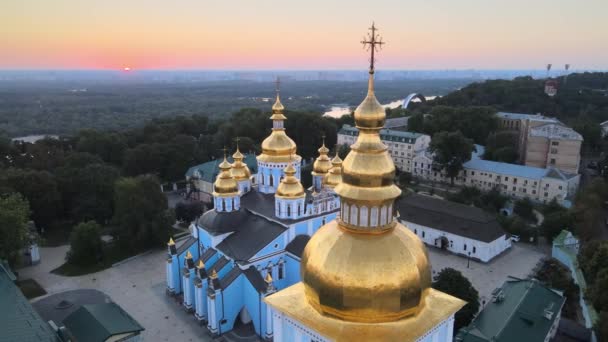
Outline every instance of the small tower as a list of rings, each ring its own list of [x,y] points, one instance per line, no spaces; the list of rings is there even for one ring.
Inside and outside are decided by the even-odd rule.
[[[181,292],[180,283],[179,276],[180,278],[180,269],[179,260],[176,247],[174,240],[171,237],[168,243],[167,242],[168,254],[166,264],[166,272],[167,292],[171,295],[177,294]]]
[[[296,171],[291,162],[290,162],[284,170],[285,176],[278,187],[275,196],[275,215],[280,218],[285,219],[296,219],[304,215],[305,211],[305,190],[298,178],[295,177]]]
[[[315,161],[313,165],[312,177],[313,183],[313,188],[315,192],[321,192],[323,180],[332,166],[330,159],[328,156],[329,150],[325,145],[325,136],[323,136],[323,142],[322,146],[318,149],[319,157]]]
[[[233,155],[234,163],[232,164],[231,175],[236,181],[238,185],[238,189],[241,194],[247,193],[251,188],[251,173],[247,165],[243,161],[245,156],[240,152],[238,142],[240,138],[236,138],[237,144],[236,151]]]
[[[336,155],[331,161],[332,166],[328,173],[324,179],[324,185],[328,188],[333,190],[342,180],[342,160],[339,156],[336,148]]]
[[[279,89],[279,82],[277,78],[276,96],[276,100],[272,108],[272,114],[271,118],[273,126],[271,134],[261,143],[262,153],[257,156],[258,170],[257,177],[258,191],[265,194],[275,193],[280,181],[284,176],[283,170],[286,164],[295,160],[296,178],[300,179],[300,171],[301,157],[296,154],[296,144],[285,132],[284,122],[287,118],[284,114],[284,107],[280,100]]]
[[[224,160],[219,166],[220,170],[221,170],[214,184],[214,190],[213,194],[215,210],[219,212],[228,212],[235,211],[240,209],[240,196],[237,182],[231,174],[231,164],[226,160],[226,156],[224,153]]]

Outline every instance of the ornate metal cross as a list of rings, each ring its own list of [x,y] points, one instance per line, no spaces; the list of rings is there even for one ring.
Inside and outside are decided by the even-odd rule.
[[[383,44],[385,44],[382,39],[376,32],[378,30],[373,22],[371,27],[369,28],[370,32],[366,38],[365,36],[361,42],[365,48],[371,51],[370,64],[370,72],[374,71],[375,56],[375,52],[380,50]]]

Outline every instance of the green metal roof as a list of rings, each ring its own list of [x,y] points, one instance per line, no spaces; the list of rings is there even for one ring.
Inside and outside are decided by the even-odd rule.
[[[423,134],[413,132],[397,130],[389,129],[380,129],[380,135],[382,140],[400,142],[408,143],[413,144],[417,138],[423,136]],[[346,135],[356,136],[360,133],[357,128],[346,124],[344,124],[338,133]]]
[[[566,298],[558,291],[545,287],[536,280],[523,280],[511,277],[502,287],[494,291],[492,299],[468,327],[460,329],[454,341],[463,342],[480,342],[484,341],[501,342],[525,341],[530,342],[543,342],[548,334],[552,325],[559,315]]]
[[[81,342],[85,341],[89,342],[102,342],[113,336],[128,333],[136,333],[145,329],[116,303],[103,303],[105,304],[84,305],[67,317],[63,322],[69,333],[76,342]]]
[[[54,342],[59,341],[58,337],[48,324],[39,316],[14,282],[15,278],[11,271],[5,263],[0,262],[0,309],[0,342],[19,341],[19,342],[50,341]]]
[[[211,161],[191,167],[187,171],[185,176],[188,178],[192,177],[195,171],[199,171],[201,176],[201,180],[209,182],[214,182],[216,178],[219,173],[219,165],[223,159],[217,159],[212,161]],[[244,162],[249,168],[252,174],[257,173],[257,160],[255,154],[245,154]],[[230,156],[227,160],[232,164],[233,160]]]

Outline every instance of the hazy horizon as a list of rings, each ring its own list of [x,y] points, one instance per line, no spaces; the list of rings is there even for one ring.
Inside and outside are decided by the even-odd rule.
[[[329,1],[286,2],[277,0],[219,2],[143,0],[122,1],[118,0],[92,1],[64,0],[49,1],[21,0],[4,0],[0,6],[0,21],[4,24],[0,34],[0,69],[86,69],[119,70],[127,67],[136,70],[286,70],[365,69],[368,57],[359,43],[373,20],[388,43],[379,56],[378,69],[395,70],[541,69],[550,62],[558,69],[569,63],[576,70],[608,70],[608,25],[604,19],[608,4],[606,0],[588,0],[583,3],[566,0],[500,0],[492,1],[476,0],[417,2],[408,3],[392,0],[377,0],[372,2],[339,0]]]

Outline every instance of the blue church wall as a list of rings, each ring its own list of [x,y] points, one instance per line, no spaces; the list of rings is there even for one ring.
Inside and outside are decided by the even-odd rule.
[[[241,274],[238,278],[231,283],[229,287],[223,290],[216,298],[216,302],[219,302],[219,307],[217,319],[219,324],[221,327],[221,333],[227,332],[233,329],[234,324],[242,307],[244,306],[244,296],[243,285],[245,276]],[[223,325],[221,324],[222,320],[225,320]]]
[[[211,246],[211,238],[209,234],[203,229],[202,228],[198,228],[199,244],[206,247]]]
[[[286,277],[286,281],[290,284],[288,285],[294,284],[300,281],[300,261],[296,260],[291,256],[286,254],[284,259],[286,263],[285,265]]]
[[[305,221],[296,223],[294,229],[295,233],[294,237],[298,235],[308,235],[308,228],[310,220]],[[314,230],[314,222],[312,222],[313,228]]]
[[[261,301],[263,297],[249,282],[245,277],[244,282],[243,291],[244,289],[244,303],[252,319],[256,333],[261,336],[266,330],[265,311],[265,306]]]
[[[254,260],[266,256],[270,255],[275,254],[281,251],[285,248],[285,236],[284,238],[285,233],[283,233],[276,238],[265,247],[253,256],[250,260]]]

